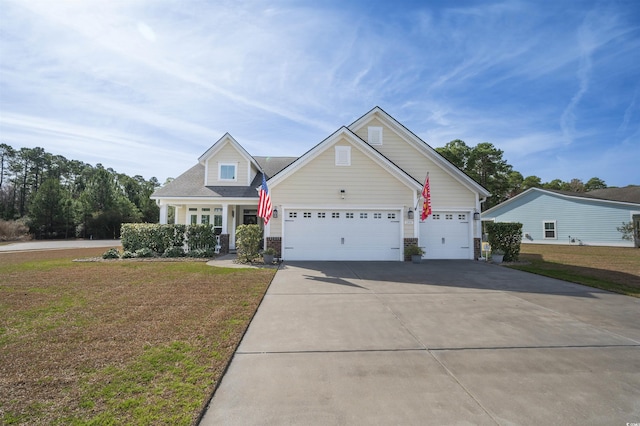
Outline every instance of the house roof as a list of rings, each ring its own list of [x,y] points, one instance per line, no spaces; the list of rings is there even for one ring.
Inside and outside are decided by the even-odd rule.
[[[640,204],[640,186],[636,185],[629,185],[629,186],[618,188],[608,188],[593,190],[588,192],[582,193],[567,192],[563,191],[566,195],[570,195],[580,197],[606,200],[624,202]]]
[[[636,204],[640,209],[640,186],[629,186],[622,188],[608,188],[581,193],[577,192],[554,190],[539,188],[530,188],[523,192],[489,209],[482,213],[482,218],[491,218],[492,214],[510,204],[514,201],[532,192],[537,192],[555,195],[567,199],[585,199],[610,203],[618,203],[635,206]]]
[[[247,198],[257,198],[258,194],[255,189],[260,186],[262,179],[262,173],[257,173],[250,186],[203,186],[205,171],[205,165],[198,163],[166,185],[155,190],[151,197],[152,199],[170,197],[188,198],[193,197]],[[267,178],[275,174],[281,169],[285,167],[296,159],[296,157],[255,157],[253,159],[264,172]]]

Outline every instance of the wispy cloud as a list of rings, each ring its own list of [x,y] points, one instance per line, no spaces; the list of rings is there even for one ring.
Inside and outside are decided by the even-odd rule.
[[[0,0],[0,91],[0,139],[15,146],[44,146],[48,151],[125,170],[138,167],[139,173],[163,179],[187,169],[222,133],[229,131],[254,155],[300,155],[343,124],[347,124],[378,104],[436,148],[458,137],[472,144],[488,140],[501,148],[517,170],[527,168],[531,158],[538,158],[539,173],[562,173],[574,149],[597,158],[605,143],[617,147],[637,141],[639,122],[637,103],[639,65],[631,58],[640,46],[640,7],[632,3],[605,4],[595,1],[543,5],[515,0],[458,4],[375,3],[326,3],[310,5],[277,0],[271,3],[189,0],[185,2],[160,2],[149,0],[102,2],[67,2]],[[601,173],[618,174],[616,166]]]

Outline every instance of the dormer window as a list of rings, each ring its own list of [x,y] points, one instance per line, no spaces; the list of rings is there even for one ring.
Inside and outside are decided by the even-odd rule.
[[[236,164],[220,163],[219,166],[219,180],[224,181],[237,181],[237,168]]]

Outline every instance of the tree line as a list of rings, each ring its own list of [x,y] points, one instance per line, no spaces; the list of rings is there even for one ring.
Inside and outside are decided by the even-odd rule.
[[[0,145],[0,219],[9,221],[14,220],[23,220],[37,238],[119,238],[121,224],[127,222],[158,222],[159,208],[149,197],[159,184],[155,176],[148,181],[139,175],[131,177],[99,164],[95,166],[49,153],[40,147],[15,149],[4,143]]]
[[[483,210],[488,209],[532,187],[573,192],[585,192],[608,187],[602,179],[595,177],[591,178],[585,183],[579,179],[575,178],[568,182],[557,179],[543,183],[540,177],[534,175],[525,177],[519,172],[514,170],[503,157],[504,152],[488,142],[480,143],[474,147],[468,146],[464,141],[457,139],[448,143],[443,147],[434,149],[477,182],[490,191],[492,195],[483,203]]]

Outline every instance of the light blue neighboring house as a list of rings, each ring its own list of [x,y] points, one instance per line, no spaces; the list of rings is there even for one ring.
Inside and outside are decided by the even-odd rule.
[[[580,193],[532,188],[482,213],[482,221],[509,222],[518,222],[523,224],[523,243],[577,245],[640,247],[640,186],[629,186],[622,188],[609,188]],[[630,241],[622,239],[622,233],[616,229],[629,222],[634,224],[634,240]]]

